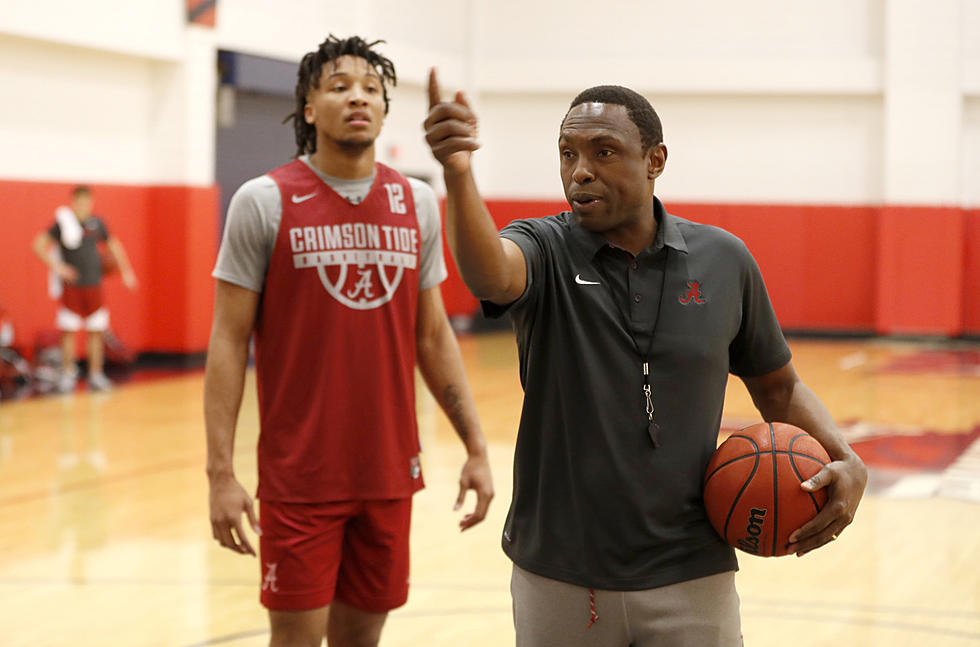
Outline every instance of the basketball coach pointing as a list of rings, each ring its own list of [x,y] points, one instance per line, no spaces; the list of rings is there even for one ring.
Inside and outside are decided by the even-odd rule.
[[[741,241],[725,231],[674,217],[653,194],[668,157],[658,116],[645,98],[621,86],[596,86],[576,96],[561,123],[558,139],[561,177],[571,212],[514,222],[498,233],[478,191],[471,167],[471,153],[478,149],[476,116],[462,93],[443,103],[434,69],[429,78],[430,111],[425,123],[427,142],[445,171],[448,242],[462,276],[489,316],[510,315],[517,339],[524,401],[515,455],[513,497],[503,534],[503,548],[514,563],[511,587],[518,646],[700,647],[741,645],[738,599],[734,586],[735,555],[708,524],[700,490],[705,467],[716,445],[728,372],[742,378],[764,420],[786,422],[805,429],[824,446],[833,460],[802,487],[829,490],[826,508],[791,536],[791,550],[800,556],[835,539],[852,520],[868,479],[864,464],[842,438],[826,408],[797,375],[755,261]]]

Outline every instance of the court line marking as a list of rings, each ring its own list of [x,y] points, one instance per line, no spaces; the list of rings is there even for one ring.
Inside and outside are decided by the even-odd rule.
[[[802,607],[808,609],[823,609],[843,611],[858,611],[866,613],[887,613],[903,615],[917,615],[942,616],[971,619],[980,619],[980,612],[974,611],[943,608],[939,609],[935,608],[885,605],[878,606],[864,603],[842,602],[837,603],[806,600],[799,601],[778,599],[742,597],[741,601],[744,609],[745,604],[776,608],[784,607],[789,608]]]
[[[491,607],[451,609],[437,612],[423,611],[416,611],[398,612],[398,610],[392,611],[388,619],[426,617],[499,614],[503,613],[508,614],[513,610],[509,607]],[[187,645],[184,647],[207,647],[235,641],[239,639],[260,636],[270,634],[270,629],[247,630],[208,639],[202,642],[198,642]]]
[[[771,611],[753,612],[746,613],[743,609],[741,616],[812,621],[827,624],[858,625],[869,626],[898,631],[910,631],[969,640],[980,640],[980,632],[973,632],[921,625],[904,622],[883,621],[873,618],[858,618],[838,616],[820,616],[801,613],[791,613]]]
[[[0,578],[0,586],[122,586],[165,586],[169,587],[180,586],[233,587],[256,587],[259,580],[235,580],[231,579],[217,580],[145,578],[106,577],[92,578],[79,576],[67,577],[47,577],[9,576]]]
[[[203,469],[204,464],[200,458],[192,460],[170,461],[139,469],[113,475],[99,476],[60,485],[53,491],[49,489],[30,491],[0,499],[0,508],[43,500],[47,500],[57,496],[87,491],[108,484],[115,484],[126,481],[199,466]]]
[[[797,601],[763,598],[741,597],[743,612],[746,607],[820,609],[840,612],[847,611],[876,614],[921,615],[976,620],[980,620],[980,612],[945,608],[881,605],[881,606],[849,602],[832,603],[803,600]],[[207,580],[151,578],[99,577],[101,578],[23,577],[0,577],[0,585],[49,585],[53,586],[72,585],[111,586],[123,585],[130,586],[178,586],[253,587],[257,585],[257,580],[232,578]],[[480,586],[469,585],[413,583],[411,587],[412,591],[445,591],[483,593],[506,593],[507,586],[484,585]],[[437,615],[450,612],[444,611],[410,610],[397,611],[392,613],[402,617],[413,617],[423,615]],[[454,615],[462,610],[453,610]]]
[[[255,637],[265,635],[269,635],[270,631],[267,627],[264,629],[248,630],[209,639],[202,642],[196,642],[185,646],[188,647],[207,647],[213,645],[217,645],[230,642],[241,639]]]
[[[57,486],[54,490],[48,489],[29,491],[4,498],[0,498],[0,508],[7,507],[49,499],[59,496],[93,490],[108,484],[117,484],[121,482],[155,476],[169,472],[201,467],[202,473],[205,463],[203,456],[192,459],[175,460],[159,463],[141,468],[115,474],[97,476],[76,481]],[[244,447],[239,451],[234,452],[234,458],[241,454],[254,454],[254,448]]]
[[[860,618],[841,616],[830,616],[800,613],[787,613],[780,611],[751,611],[747,612],[743,609],[741,615],[745,617],[760,617],[820,622],[824,624],[857,625],[878,627],[884,629],[899,631],[910,631],[954,638],[972,640],[980,639],[980,633],[936,627],[905,622],[883,621],[873,618]],[[409,618],[443,617],[482,614],[511,614],[511,607],[483,607],[474,609],[463,608],[429,611],[422,610],[399,613],[397,610],[391,614],[390,619]],[[232,642],[236,640],[270,634],[268,629],[244,631],[211,638],[204,641],[190,644],[184,647],[207,647]],[[802,601],[801,605],[808,604]]]

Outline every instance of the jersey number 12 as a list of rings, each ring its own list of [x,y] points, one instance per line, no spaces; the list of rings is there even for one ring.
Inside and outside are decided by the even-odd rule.
[[[388,195],[391,213],[396,214],[406,214],[407,210],[404,201],[403,188],[401,184],[393,183],[386,183],[384,186]]]

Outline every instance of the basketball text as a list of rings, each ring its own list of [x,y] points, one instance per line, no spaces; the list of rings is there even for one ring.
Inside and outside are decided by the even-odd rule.
[[[754,554],[759,554],[759,537],[762,533],[767,511],[765,508],[751,508],[750,515],[746,532],[748,536],[741,538],[737,541],[738,547],[747,552]]]

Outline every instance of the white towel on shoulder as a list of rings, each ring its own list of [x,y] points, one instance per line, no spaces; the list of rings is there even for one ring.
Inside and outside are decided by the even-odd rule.
[[[76,249],[80,247],[84,233],[82,226],[74,212],[66,206],[59,206],[55,211],[55,218],[60,230],[61,244],[70,249]],[[63,292],[62,280],[54,271],[50,271],[48,278],[48,292],[51,299],[59,299]],[[62,260],[59,248],[55,246],[49,252],[52,261],[56,263]]]
[[[60,228],[61,236],[61,242],[67,249],[76,249],[80,247],[83,237],[84,232],[82,226],[74,212],[69,208],[65,206],[59,206],[55,211],[55,218]]]

